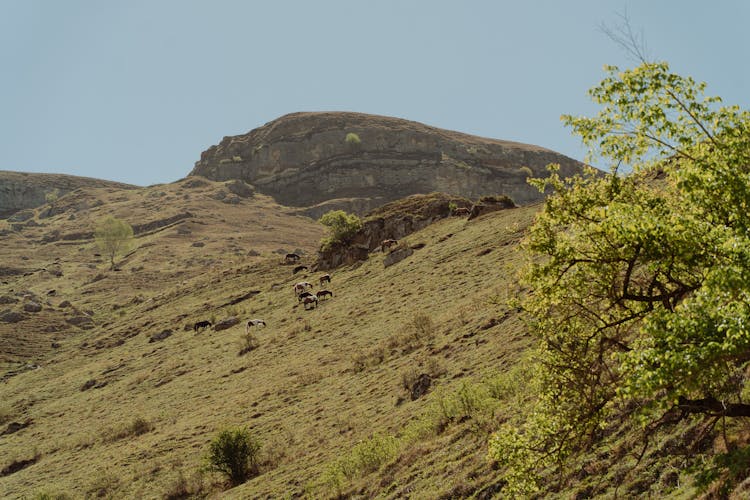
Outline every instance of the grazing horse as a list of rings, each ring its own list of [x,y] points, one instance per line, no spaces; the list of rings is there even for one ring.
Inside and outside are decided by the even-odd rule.
[[[293,289],[296,295],[298,295],[303,292],[307,290],[308,288],[312,289],[312,285],[308,282],[299,282],[293,286]]]
[[[289,264],[298,262],[301,258],[301,256],[295,253],[287,253],[285,257],[285,263]]]
[[[312,295],[311,296],[305,297],[303,300],[303,305],[305,310],[309,310],[308,305],[312,303],[312,308],[313,308],[317,307],[318,303],[318,299],[316,296]]]
[[[260,319],[250,319],[246,324],[246,334],[249,333],[251,327],[264,327],[266,326],[266,322],[264,320]]]
[[[323,297],[328,297],[326,296],[332,297],[333,295],[333,293],[331,291],[327,290],[320,290],[315,294],[318,299],[322,300]]]
[[[466,215],[466,216],[470,215],[471,211],[469,208],[463,207],[458,207],[453,210],[452,213],[453,216]]]
[[[395,239],[386,239],[381,242],[381,251],[384,252],[386,248],[390,249],[393,246],[398,244],[398,241]]]
[[[304,298],[314,295],[310,292],[306,291],[301,293],[298,295],[298,302],[301,302]]]
[[[330,274],[326,274],[322,276],[319,279],[320,286],[323,286],[323,283],[327,282],[329,283],[331,282],[331,278]]]
[[[295,274],[299,272],[304,270],[308,270],[308,267],[304,265],[298,265],[300,266],[296,266],[293,270],[293,274]]]
[[[207,320],[203,320],[205,321],[199,321],[194,324],[193,330],[196,332],[205,328],[211,327],[212,323]]]

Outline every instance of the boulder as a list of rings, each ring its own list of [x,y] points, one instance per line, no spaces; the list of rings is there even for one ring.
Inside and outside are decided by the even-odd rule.
[[[7,323],[16,323],[26,319],[25,315],[19,312],[7,310],[0,314],[0,321]]]
[[[225,184],[226,188],[232,193],[236,195],[241,198],[249,198],[254,196],[255,192],[255,188],[242,180],[236,179]]]
[[[95,327],[94,321],[89,316],[83,315],[77,315],[66,319],[66,322],[70,324],[78,327],[85,330],[92,329]]]
[[[167,338],[173,334],[171,333],[173,333],[171,329],[165,329],[160,332],[154,334],[150,336],[149,343],[153,343],[154,342],[163,340]]]
[[[15,213],[7,218],[8,222],[18,223],[25,222],[31,220],[35,215],[35,211],[28,209],[26,210],[22,210]]]
[[[232,316],[218,322],[214,327],[214,331],[219,331],[227,329],[240,323],[240,318]]]
[[[24,311],[33,313],[40,312],[42,309],[42,305],[37,302],[33,301],[27,301],[23,306]]]
[[[384,257],[383,262],[384,267],[388,267],[401,261],[413,254],[414,250],[410,247],[405,246],[401,246],[396,248],[390,252]]]

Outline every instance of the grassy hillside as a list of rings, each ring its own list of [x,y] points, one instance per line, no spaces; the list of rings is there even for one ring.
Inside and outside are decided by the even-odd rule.
[[[308,265],[324,229],[317,222],[290,215],[261,194],[227,203],[219,200],[223,183],[186,181],[130,191],[104,190],[80,191],[58,201],[71,209],[5,236],[0,258],[6,266],[0,296],[10,298],[0,312],[22,312],[24,304],[36,299],[44,307],[17,323],[0,323],[5,378],[0,387],[0,431],[22,429],[0,436],[0,496],[14,498],[44,493],[72,496],[174,497],[191,492],[203,497],[226,489],[221,475],[200,472],[210,442],[222,428],[245,426],[263,443],[261,475],[224,493],[230,497],[334,496],[339,494],[432,497],[497,491],[494,474],[485,458],[487,433],[506,411],[487,403],[489,394],[502,393],[509,380],[499,377],[494,388],[475,383],[512,366],[529,341],[515,312],[507,309],[505,299],[516,292],[515,272],[521,260],[516,245],[533,217],[534,207],[497,212],[473,221],[446,219],[408,237],[406,244],[425,244],[407,259],[385,269],[378,253],[362,264],[332,272],[333,297],[307,312],[296,301],[291,286],[304,278],[317,284],[317,274],[294,274],[275,250],[301,250]],[[137,247],[113,272],[87,236],[98,218],[110,213],[135,225],[165,220],[137,236]],[[247,342],[242,323],[222,331],[192,331],[195,321],[209,319],[214,322],[232,316],[264,319],[268,326],[254,332],[257,348],[240,355]],[[423,373],[432,380],[428,394],[412,401],[407,388]],[[361,458],[367,445],[375,458],[366,466],[347,467]],[[68,323],[74,316],[91,318],[80,323],[85,329]],[[167,329],[172,333],[161,341],[154,338]]]

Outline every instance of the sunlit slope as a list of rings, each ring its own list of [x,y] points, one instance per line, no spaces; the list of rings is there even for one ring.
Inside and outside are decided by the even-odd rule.
[[[401,383],[406,371],[433,369],[437,374],[430,391],[448,390],[477,375],[509,366],[529,342],[514,311],[508,310],[504,299],[517,292],[515,273],[521,261],[517,245],[537,208],[529,207],[493,213],[470,222],[456,218],[444,220],[408,237],[402,244],[425,245],[401,262],[384,269],[379,252],[361,265],[332,271],[331,298],[308,312],[296,300],[291,285],[305,279],[317,285],[317,274],[294,274],[273,249],[303,249],[305,265],[323,229],[309,219],[287,216],[269,200],[258,196],[236,206],[205,198],[218,183],[209,183],[203,196],[175,187],[162,187],[174,199],[200,197],[200,203],[181,206],[192,214],[188,235],[172,228],[139,238],[139,248],[115,271],[108,271],[106,262],[92,262],[92,242],[53,246],[42,261],[58,259],[62,270],[50,308],[65,298],[78,308],[93,311],[94,329],[48,333],[61,345],[40,357],[39,367],[8,378],[0,387],[3,420],[29,426],[1,437],[0,465],[30,461],[23,468],[0,478],[0,494],[12,498],[44,491],[82,495],[105,491],[117,497],[159,497],[174,491],[180,475],[191,478],[203,464],[207,445],[221,428],[246,425],[264,444],[263,474],[223,494],[240,498],[333,494],[313,487],[326,465],[372,434],[396,432],[421,412],[426,398],[411,401]],[[439,476],[429,482],[404,470],[403,486],[418,491],[446,483],[463,472],[465,464],[429,444],[422,459]],[[260,346],[242,356],[244,328],[241,323],[226,330],[194,332],[191,327],[198,320],[218,321],[230,316],[265,319],[268,326],[255,332]],[[408,325],[422,312],[432,319],[431,338],[407,346]],[[8,286],[28,288],[40,296],[52,287],[42,274],[19,277]],[[461,456],[471,455],[471,463],[482,467],[483,443],[463,439]],[[204,491],[219,491],[221,477],[208,475]],[[135,421],[146,422],[144,432],[129,431]],[[258,203],[256,218],[248,216],[248,203]],[[164,330],[172,330],[164,340],[149,341]],[[34,363],[30,351],[15,356]],[[13,244],[21,260],[22,239]],[[115,203],[105,205],[122,218]],[[23,335],[41,335],[23,329]]]

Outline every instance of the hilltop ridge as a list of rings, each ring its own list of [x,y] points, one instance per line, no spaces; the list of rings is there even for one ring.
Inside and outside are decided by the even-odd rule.
[[[539,201],[543,196],[526,182],[528,177],[545,177],[548,163],[561,164],[561,175],[568,176],[579,172],[582,166],[580,162],[539,146],[482,137],[446,130],[399,118],[351,112],[300,112],[285,115],[245,134],[227,137],[202,153],[190,175],[200,175],[213,180],[241,179],[255,186],[260,192],[272,196],[281,204],[296,207],[305,207],[323,204],[326,209],[339,208],[362,214],[378,206],[412,194],[438,191],[469,198],[495,194],[509,195],[518,205]],[[312,211],[314,216],[321,213],[322,209]]]
[[[96,188],[103,187],[126,189],[132,189],[136,186],[118,182],[86,177],[63,174],[33,173],[9,171],[0,170],[0,219],[5,218],[19,211],[38,207],[46,203],[46,196],[54,193],[58,197],[82,187]]]

